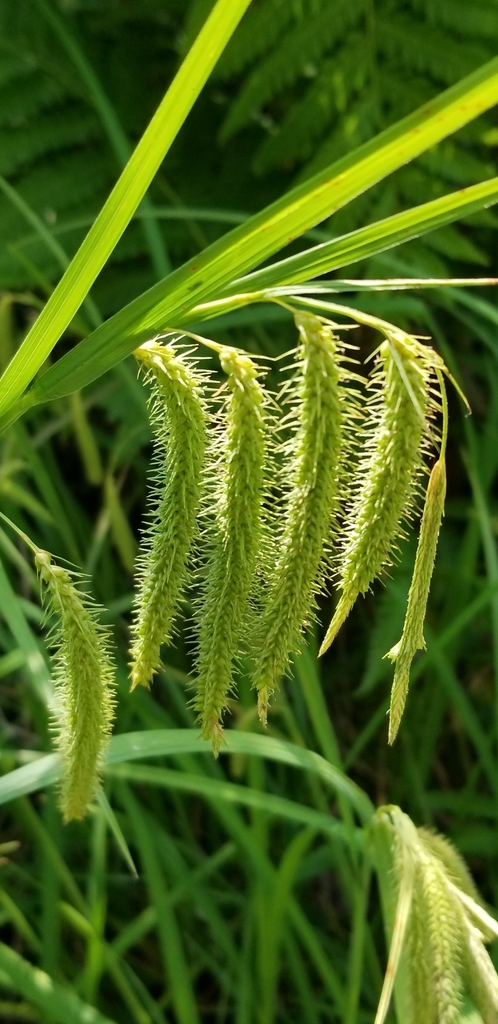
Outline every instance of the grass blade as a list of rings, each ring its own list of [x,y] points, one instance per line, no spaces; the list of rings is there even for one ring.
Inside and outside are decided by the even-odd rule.
[[[476,185],[465,188],[376,222],[342,236],[323,243],[247,276],[234,283],[235,290],[253,290],[302,282],[307,278],[311,279],[379,253],[458,219],[469,215],[498,202],[498,178],[493,178]]]
[[[44,704],[49,704],[53,697],[53,689],[49,671],[30,626],[25,616],[19,599],[13,590],[9,579],[0,560],[0,610],[18,646],[23,653],[27,672],[33,686],[34,691]]]
[[[346,799],[363,822],[369,822],[374,809],[366,793],[345,775],[317,754],[280,739],[227,729],[225,735],[226,742],[219,753],[226,754],[234,753],[256,756],[279,762],[317,774],[331,788]],[[200,740],[196,729],[173,729],[169,730],[150,730],[119,735],[110,741],[107,764],[112,765],[143,758],[196,753],[211,753],[211,742]],[[5,803],[17,796],[34,792],[56,781],[58,774],[58,759],[54,754],[43,757],[29,765],[19,768],[0,779],[0,804]]]
[[[98,1024],[116,1024],[112,1020],[87,1003],[82,1002],[74,993],[53,982],[50,976],[24,959],[4,944],[0,942],[0,970],[6,974],[14,991],[18,993],[41,1010],[49,1020],[61,1024]]]
[[[191,310],[200,303],[215,298],[238,276],[256,265],[404,164],[415,158],[495,104],[498,99],[498,57],[375,138],[304,183],[207,248],[198,256],[129,304],[66,355],[38,381],[20,411],[32,404],[62,396],[94,380],[130,353],[143,340],[167,326],[178,327],[192,320]],[[23,372],[22,385],[14,388],[7,378],[0,390],[0,413],[5,412],[22,392],[41,364],[37,357],[30,376],[27,369]]]
[[[47,0],[35,0],[39,10],[66,50],[86,87],[90,98],[106,132],[111,146],[120,165],[124,166],[130,157],[131,147],[119,119],[98,78],[74,36],[69,32],[66,25]],[[155,209],[148,196],[143,199],[142,208],[148,216],[144,219],[143,232],[150,251],[151,261],[158,278],[165,276],[171,268],[162,237],[155,219]]]
[[[102,788],[97,793],[96,801],[100,808],[108,826],[116,842],[118,848],[131,873],[134,878],[138,877],[137,871],[127,843],[118,820]]]
[[[221,801],[250,807],[273,816],[277,816],[306,825],[347,842],[350,838],[349,831],[331,815],[325,814],[282,797],[236,784],[169,769],[151,767],[144,765],[123,765],[110,769],[111,774],[116,778],[173,790],[178,790],[198,794],[214,802]],[[360,838],[357,830],[356,837]]]
[[[151,902],[155,906],[157,914],[157,924],[165,968],[165,973],[169,983],[174,1007],[179,1024],[199,1024],[199,1018],[184,949],[176,918],[168,896],[163,873],[160,866],[150,830],[137,802],[128,788],[123,786],[122,791],[122,798],[133,826],[145,874]]]
[[[218,0],[102,209],[82,244],[49,300],[0,380],[0,411],[10,407],[25,389],[71,321],[135,212],[153,178],[225,46],[251,0]]]

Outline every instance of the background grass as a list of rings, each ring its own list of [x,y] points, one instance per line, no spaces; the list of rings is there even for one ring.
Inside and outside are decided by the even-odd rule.
[[[133,873],[101,803],[84,823],[62,827],[51,791],[1,808],[0,927],[0,1020],[153,1022],[262,1024],[372,1021],[381,986],[385,954],[377,893],[359,855],[343,840],[351,812],[314,773],[234,752],[216,762],[204,753],[180,753],[147,765],[131,763],[109,771],[105,791],[137,868]],[[386,716],[391,669],[382,656],[399,637],[414,552],[413,538],[404,544],[392,576],[357,605],[326,658],[316,661],[321,624],[271,708],[268,733],[321,753],[360,784],[375,804],[397,802],[414,820],[446,831],[466,858],[487,901],[498,905],[498,570],[496,480],[498,469],[498,349],[495,293],[354,296],[355,304],[433,338],[470,399],[471,419],[452,396],[448,501],[427,620],[427,652],[419,657],[399,740],[388,749]],[[498,37],[495,3],[480,2],[469,26],[456,0],[380,0],[353,8],[339,35],[326,34],[325,11],[339,23],[340,3],[260,1],[251,10],[156,177],[148,203],[139,211],[61,344],[62,351],[156,280],[165,260],[175,267],[312,169],[322,139],[332,160],[493,55]],[[173,0],[101,0],[53,5],[4,0],[0,5],[0,170],[21,201],[15,204],[7,188],[0,197],[0,364],[4,367],[71,257],[115,179],[126,148],[138,138],[211,4]],[[84,568],[114,630],[119,660],[117,733],[192,726],[189,649],[182,630],[152,691],[129,694],[126,665],[133,563],[144,505],[151,442],[145,391],[128,360],[79,394],[31,412],[1,438],[0,491],[2,510],[42,546]],[[50,686],[38,588],[26,549],[2,525],[0,529],[1,767],[5,772],[50,749],[46,702]],[[334,234],[495,173],[496,114],[492,112],[329,222],[322,230]],[[353,276],[495,273],[494,213],[487,211],[460,227],[441,231],[348,271]],[[254,309],[213,324],[213,337],[268,355],[279,355],[295,343],[290,319]],[[242,677],[230,728],[259,733],[249,681]],[[377,89],[375,114],[344,134],[374,82]],[[355,333],[364,357],[376,339],[364,328]],[[307,126],[309,138],[290,153],[287,142]],[[420,40],[415,49],[401,46],[402,30]],[[254,74],[272,87],[255,95]],[[27,960],[46,974],[28,973]],[[333,605],[324,601],[324,624]],[[56,12],[58,31],[45,10]]]

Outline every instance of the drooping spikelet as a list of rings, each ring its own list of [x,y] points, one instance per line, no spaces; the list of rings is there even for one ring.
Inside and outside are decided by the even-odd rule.
[[[402,869],[408,858],[414,866],[413,887],[410,914],[406,926],[402,956],[398,959],[395,986],[398,1017],[406,1024],[460,1024],[465,996],[470,997],[486,1024],[498,1024],[498,977],[483,943],[498,935],[498,925],[483,908],[477,891],[463,862],[448,840],[423,828],[416,830],[408,816],[395,807],[384,807],[375,812],[370,829],[388,929],[392,934],[397,902],[401,901]],[[389,1003],[381,997],[375,1024],[383,1024]],[[387,972],[382,994],[392,989],[392,979]]]
[[[109,650],[109,634],[98,622],[98,609],[76,586],[69,572],[52,562],[50,554],[44,551],[36,551],[35,564],[48,598],[48,609],[57,621],[51,640],[55,648],[56,722],[57,745],[61,758],[60,806],[65,821],[83,818],[96,793],[99,781],[99,774],[112,727],[113,705],[114,668]]]
[[[356,493],[348,516],[339,562],[340,587],[342,592],[334,615],[321,648],[320,655],[328,649],[359,595],[366,592],[373,581],[390,562],[401,530],[401,521],[409,512],[421,467],[421,453],[428,433],[431,413],[430,388],[431,367],[429,361],[424,358],[422,346],[414,339],[394,334],[380,346],[376,373],[372,381],[376,390],[372,406],[374,427],[367,440],[364,457],[360,459],[355,486]]]
[[[224,411],[224,429],[218,462],[208,469],[220,480],[214,484],[214,520],[211,527],[212,540],[201,604],[198,614],[197,698],[195,702],[202,728],[202,737],[212,739],[214,753],[218,753],[222,735],[221,719],[233,684],[234,659],[243,645],[242,633],[261,540],[261,521],[264,467],[266,450],[264,394],[258,378],[258,370],[250,358],[227,347],[220,352],[220,359],[231,394]]]
[[[321,563],[331,538],[333,521],[337,513],[341,454],[345,413],[346,391],[341,385],[342,373],[339,360],[338,343],[331,324],[312,314],[299,312],[295,317],[301,340],[299,355],[300,367],[295,393],[297,425],[292,444],[287,505],[275,547],[275,564],[257,634],[257,653],[255,657],[254,683],[258,691],[259,716],[265,722],[269,697],[287,668],[291,652],[298,650],[303,628],[309,619],[316,591],[320,584]]]
[[[483,943],[497,939],[498,925],[486,912],[479,894],[460,855],[444,837],[420,827],[417,831],[421,846],[420,853],[421,872],[425,874],[426,897],[434,902],[434,936],[426,946],[425,958],[433,957],[434,943],[441,948],[441,927],[446,934],[446,956],[452,963],[442,972],[437,958],[433,960],[433,983],[439,994],[439,1015],[435,1018],[436,1022],[451,1020],[460,1022],[461,1016],[455,1014],[453,1007],[461,1004],[463,993],[469,996],[486,1024],[498,1024],[498,976]],[[438,874],[439,893],[444,889],[444,899],[449,907],[447,914],[449,922],[448,929],[441,920],[441,905],[434,897],[430,883],[430,871],[428,865]],[[445,1009],[449,1001],[451,1010]]]
[[[148,686],[160,663],[160,646],[170,641],[187,574],[187,562],[196,531],[196,518],[201,496],[201,483],[206,439],[206,411],[202,390],[204,382],[201,372],[171,345],[162,346],[155,341],[140,347],[135,354],[148,369],[154,384],[152,399],[152,421],[156,437],[155,460],[155,479],[149,527],[145,537],[145,552],[139,560],[136,618],[132,627],[131,666],[132,689],[138,685]]]
[[[431,962],[427,954],[428,941],[427,934],[428,925],[424,902],[420,898],[420,869],[417,867],[414,880],[414,887],[415,893],[412,900],[411,913],[406,940],[406,949],[409,962],[409,973],[408,977],[410,1017],[405,1024],[416,1024],[423,1021],[427,1024],[434,1024],[437,1020],[437,1003]]]
[[[432,965],[432,984],[436,1008],[436,1019],[439,1024],[460,1024],[460,1015],[463,999],[463,982],[461,968],[461,938],[460,917],[454,896],[449,890],[442,866],[433,858],[429,857],[419,862],[415,890],[415,899],[421,902],[420,912],[425,923],[426,935],[426,950],[425,954],[427,965]]]
[[[407,968],[407,949],[411,943],[411,931],[413,918],[416,863],[413,853],[416,837],[415,827],[408,817],[397,806],[378,807],[369,824],[370,847],[378,878],[386,938],[389,949],[389,958],[374,1024],[384,1024],[394,987],[396,1007],[396,1019],[405,1024],[415,1024],[413,1017],[413,989],[411,973]],[[422,1013],[419,1019],[434,1024],[431,1018]]]
[[[492,961],[483,943],[483,936],[481,932],[468,918],[464,916],[463,946],[462,953],[463,975],[466,988],[476,1008],[482,1017],[484,1024],[498,1024],[498,977]]]
[[[423,629],[438,540],[444,509],[446,490],[446,475],[444,459],[439,459],[432,469],[427,490],[422,518],[413,575],[408,596],[407,608],[401,640],[388,652],[388,656],[395,664],[395,671],[391,694],[388,743],[393,744],[399,728],[407,697],[411,664],[417,650],[425,648]]]
[[[442,864],[448,880],[478,904],[482,903],[481,898],[464,860],[449,840],[441,834],[428,828],[418,827],[417,832],[419,840],[427,853],[437,858]]]

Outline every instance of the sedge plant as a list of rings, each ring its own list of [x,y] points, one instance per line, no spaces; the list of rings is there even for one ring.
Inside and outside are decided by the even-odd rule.
[[[58,760],[48,755],[0,780],[0,800],[31,793],[59,777],[63,820],[82,819],[95,798],[103,771],[114,777],[140,853],[160,935],[172,1004],[180,1024],[189,1024],[196,1013],[187,959],[161,874],[162,857],[185,886],[186,866],[129,793],[130,782],[184,790],[207,798],[244,852],[253,854],[248,827],[232,808],[238,803],[252,808],[254,834],[264,813],[303,824],[345,847],[335,859],[343,878],[358,878],[359,859],[377,869],[390,952],[375,1024],[384,1024],[393,988],[399,1024],[459,1024],[466,999],[488,1024],[498,1017],[498,979],[485,945],[498,931],[453,846],[390,805],[375,811],[367,794],[342,771],[331,722],[320,729],[327,760],[301,744],[240,729],[222,731],[229,710],[237,712],[237,673],[249,678],[262,722],[317,613],[317,597],[337,585],[336,609],[322,644],[322,654],[331,645],[356,602],[395,561],[398,545],[423,504],[418,544],[401,639],[388,653],[394,664],[388,742],[396,739],[406,700],[413,657],[424,645],[424,621],[446,495],[445,453],[448,430],[443,359],[417,337],[372,314],[330,300],[331,293],[351,289],[351,282],[333,279],[319,286],[312,279],[498,202],[496,179],[433,201],[257,269],[281,249],[397,169],[491,108],[498,100],[498,61],[490,61],[437,98],[280,198],[131,301],[39,374],[128,224],[217,59],[249,4],[249,0],[218,0],[92,228],[0,380],[0,428],[6,432],[26,411],[77,392],[134,353],[153,391],[149,404],[155,441],[151,492],[137,565],[130,649],[132,699],[155,721],[145,689],[149,687],[190,603],[185,629],[194,644],[194,707],[199,728],[123,734],[111,741],[115,675],[106,627],[73,575],[27,537],[49,610],[58,624],[54,634]],[[358,968],[366,924],[356,906],[349,1003],[325,953],[314,942],[291,892],[307,843],[298,843],[277,869],[268,856],[253,857],[258,874],[257,908],[271,886],[292,924],[287,952],[305,996],[296,935],[347,1023],[357,1020]],[[195,325],[255,304],[291,314],[298,345],[291,358],[290,380],[273,395],[266,388],[258,360],[248,352],[194,335]],[[341,814],[335,817],[322,799],[320,809],[191,769],[190,756],[206,750],[275,761],[302,769],[333,791]],[[107,946],[99,913],[106,900],[101,892],[90,911],[77,891],[78,912],[64,910],[94,951],[101,948],[130,1013],[141,1024],[153,1020],[145,989]],[[341,333],[352,324],[365,324],[383,334],[368,383],[353,368]],[[0,968],[43,1013],[61,1015],[31,966],[0,948]],[[219,358],[223,379],[201,369],[196,345],[206,344]],[[149,755],[177,756],[177,771],[128,763]],[[127,842],[102,793],[99,803],[123,850]],[[415,286],[409,281],[362,282],[356,290]],[[303,698],[319,719],[320,695],[308,686]],[[216,907],[203,901],[223,943],[226,937]],[[76,1020],[98,1019],[91,1006],[76,1003]],[[93,850],[97,862],[103,851],[98,817]],[[81,984],[91,994],[96,972],[89,968]],[[57,852],[45,842],[46,854],[60,867]],[[364,912],[369,899],[366,881],[362,891]],[[251,947],[253,923],[243,941]],[[440,289],[451,281],[425,282]],[[158,1002],[153,1018],[165,1019]]]

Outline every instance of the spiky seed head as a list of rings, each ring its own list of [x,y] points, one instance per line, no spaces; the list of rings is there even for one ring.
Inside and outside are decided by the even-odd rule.
[[[401,639],[388,653],[388,657],[395,662],[395,671],[391,694],[389,718],[389,743],[393,744],[398,731],[405,705],[409,686],[410,667],[417,650],[425,648],[423,629],[438,540],[444,509],[446,490],[446,474],[444,460],[439,459],[433,467],[427,489],[412,579],[408,597],[407,609]]]
[[[196,533],[196,517],[201,498],[202,473],[206,440],[206,408],[203,391],[207,381],[205,376],[188,356],[173,345],[164,346],[151,341],[136,351],[137,358],[148,370],[153,386],[151,401],[151,418],[155,436],[155,451],[152,466],[152,488],[148,514],[149,524],[144,536],[143,551],[138,560],[138,586],[135,604],[135,618],[132,628],[131,663],[131,688],[141,685],[148,686],[159,666],[161,644],[170,642],[179,606],[188,574],[188,560]]]
[[[297,373],[293,390],[287,398],[295,407],[296,428],[288,461],[288,483],[285,507],[275,546],[276,558],[269,582],[268,596],[261,615],[255,647],[254,685],[257,689],[260,718],[265,722],[269,698],[287,667],[291,653],[298,650],[304,626],[309,622],[315,595],[322,583],[323,563],[339,504],[340,463],[347,396],[343,386],[337,339],[331,324],[311,314],[299,312],[295,317],[300,336]]]
[[[461,931],[459,925],[459,916],[455,900],[448,888],[443,870],[432,857],[420,863],[418,872],[419,880],[418,897],[421,901],[426,925],[427,951],[426,955],[432,960],[432,974],[438,1024],[460,1024],[460,1016],[463,1000],[463,983],[461,971]]]
[[[83,818],[94,797],[99,784],[99,777],[112,727],[113,714],[114,668],[110,653],[110,636],[98,621],[99,609],[76,586],[68,571],[52,562],[50,553],[39,550],[35,556],[35,563],[43,588],[44,595],[48,595],[48,612],[53,615],[55,623],[51,637],[55,664],[56,716],[55,722],[56,744],[61,757],[60,806],[65,821]]]
[[[372,402],[364,454],[360,459],[353,487],[354,497],[348,511],[338,564],[340,599],[320,651],[324,653],[333,641],[359,595],[367,591],[374,580],[392,560],[398,538],[402,535],[402,520],[410,514],[422,466],[421,454],[430,432],[432,406],[430,394],[431,367],[421,345],[413,339],[394,335],[380,346],[375,374],[371,383],[376,399]]]
[[[405,1024],[434,1024],[437,1020],[437,1005],[432,966],[427,955],[427,917],[425,903],[420,897],[421,888],[420,865],[417,865],[414,881],[414,891],[408,932],[406,938],[406,958],[409,963],[408,977],[410,1018]]]
[[[467,991],[481,1016],[484,1024],[498,1024],[498,977],[492,961],[483,943],[483,937],[479,929],[474,926],[471,921],[464,917],[463,924],[463,940],[462,959],[463,975]]]
[[[458,888],[479,904],[482,902],[478,891],[466,864],[462,857],[450,841],[443,835],[429,828],[419,827],[417,831],[418,837],[422,845],[429,854],[436,857],[443,865],[447,878]]]
[[[383,909],[390,921],[391,930],[396,911],[396,899],[400,900],[403,865],[408,854],[415,868],[410,914],[405,932],[404,945],[396,979],[397,1011],[401,1008],[403,1024],[460,1024],[464,995],[470,996],[486,1024],[495,1024],[498,1019],[498,977],[483,944],[484,935],[482,922],[488,916],[480,911],[481,901],[463,862],[448,840],[426,829],[417,829],[400,808],[386,807],[376,811],[370,827],[381,891],[393,893],[395,898],[390,900],[383,899]],[[384,1020],[385,1013],[377,1013],[376,1024]]]
[[[198,607],[197,620],[199,636],[196,669],[197,696],[195,703],[202,729],[202,737],[211,739],[214,753],[218,754],[223,735],[221,722],[228,698],[234,687],[234,661],[244,643],[244,628],[261,545],[263,488],[266,451],[266,421],[264,393],[259,378],[259,371],[252,359],[234,349],[224,347],[220,353],[220,361],[227,378],[230,396],[222,411],[222,441],[214,437],[211,455],[207,465],[207,476],[216,483],[210,488],[213,510],[206,536],[208,552],[201,600]]]

